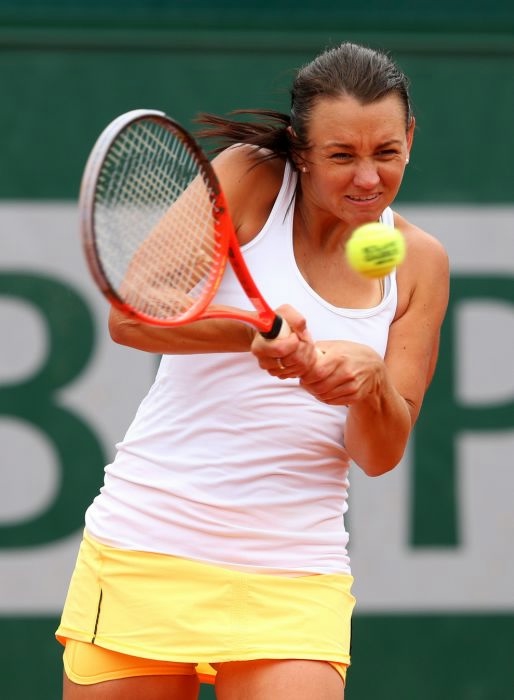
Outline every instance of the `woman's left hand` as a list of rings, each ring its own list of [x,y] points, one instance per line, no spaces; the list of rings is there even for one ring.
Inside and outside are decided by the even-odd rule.
[[[352,405],[376,394],[384,377],[385,367],[382,358],[369,346],[347,341],[334,341],[332,342],[321,342],[317,345],[318,349],[317,362],[301,378],[301,385],[310,393],[322,402],[335,405]]]

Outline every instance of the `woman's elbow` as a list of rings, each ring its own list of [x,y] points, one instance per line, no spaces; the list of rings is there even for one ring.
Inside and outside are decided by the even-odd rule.
[[[360,449],[355,451],[354,461],[367,476],[374,477],[378,477],[391,471],[399,465],[404,455],[408,442],[410,432],[406,429],[402,435],[397,434],[395,439],[390,441],[377,441],[372,445],[364,445],[364,450],[360,442]]]
[[[133,334],[133,328],[136,322],[123,314],[119,310],[112,308],[109,316],[108,325],[108,329],[111,339],[116,343],[122,345],[130,345],[130,339]]]
[[[400,463],[403,456],[403,451],[401,454],[384,457],[382,456],[376,459],[363,460],[356,463],[366,475],[370,477],[379,477],[395,469]]]

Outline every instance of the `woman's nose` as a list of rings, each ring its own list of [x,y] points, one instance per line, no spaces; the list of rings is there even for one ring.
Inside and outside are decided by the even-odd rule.
[[[366,189],[371,189],[379,183],[380,179],[376,165],[371,161],[365,160],[357,162],[353,180],[356,186]]]

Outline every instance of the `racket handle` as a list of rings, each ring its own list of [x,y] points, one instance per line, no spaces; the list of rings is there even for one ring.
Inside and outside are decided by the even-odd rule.
[[[261,335],[268,340],[272,340],[281,337],[285,337],[291,334],[291,331],[287,321],[280,316],[276,315],[270,330],[265,332],[261,331]]]

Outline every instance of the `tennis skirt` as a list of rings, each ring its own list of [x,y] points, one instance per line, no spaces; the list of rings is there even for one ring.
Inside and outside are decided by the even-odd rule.
[[[200,680],[208,681],[216,674],[210,663],[264,659],[299,659],[328,661],[337,668],[350,665],[351,616],[355,601],[350,589],[354,579],[347,574],[334,575],[320,574],[289,577],[244,572],[161,554],[118,549],[103,545],[85,533],[69,588],[60,624],[56,632],[57,638],[64,646],[69,639],[95,644],[106,649],[139,658],[198,665]]]

